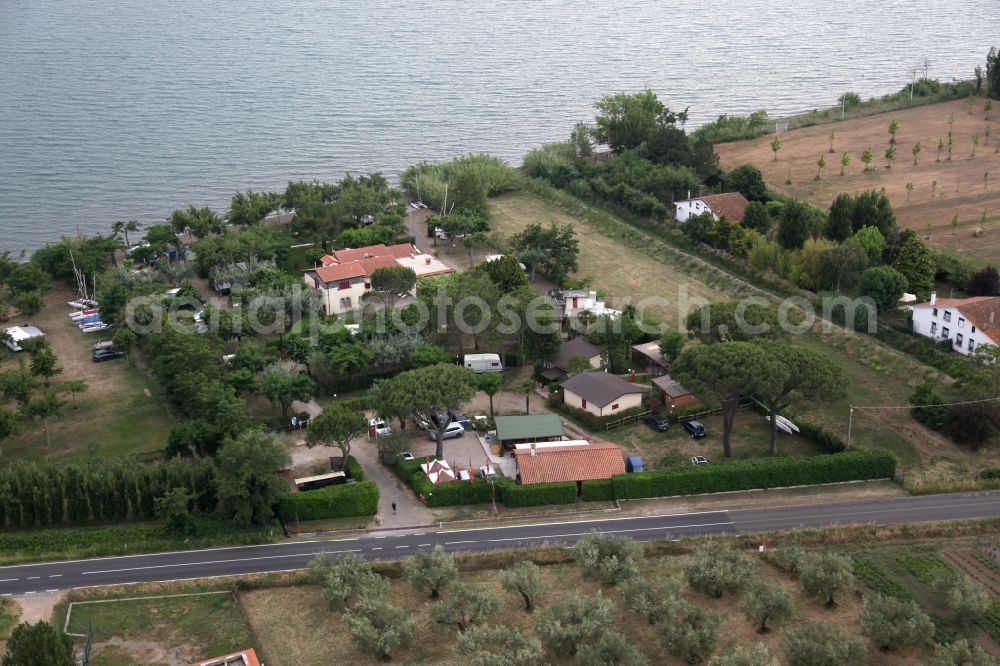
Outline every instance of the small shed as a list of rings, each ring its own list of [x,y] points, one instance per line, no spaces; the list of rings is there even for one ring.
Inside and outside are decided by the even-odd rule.
[[[653,375],[660,375],[666,373],[666,363],[660,350],[659,341],[654,341],[638,344],[632,346],[632,353],[633,359],[640,368]]]
[[[559,441],[563,439],[565,434],[562,421],[557,414],[549,414],[528,415],[496,416],[494,420],[496,425],[496,438],[503,450],[512,450],[516,444],[522,443]]]
[[[653,378],[653,384],[659,393],[662,403],[671,410],[684,408],[700,404],[700,401],[691,394],[692,393],[676,380],[665,374],[659,377]]]
[[[9,327],[5,330],[9,337],[4,338],[4,343],[13,351],[17,352],[24,350],[19,344],[26,340],[43,337],[45,333],[35,326],[31,325]]]

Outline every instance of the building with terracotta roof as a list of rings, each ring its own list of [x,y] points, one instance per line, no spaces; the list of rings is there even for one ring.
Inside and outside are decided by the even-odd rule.
[[[303,274],[304,282],[321,293],[324,312],[328,315],[336,315],[362,308],[364,295],[371,291],[371,275],[379,268],[402,266],[411,268],[419,278],[453,272],[453,269],[431,255],[423,254],[410,243],[390,245],[379,244],[358,248],[340,250],[321,257],[320,267],[305,270]]]
[[[910,306],[912,313],[912,328],[915,333],[940,341],[948,340],[954,350],[965,355],[972,354],[977,347],[984,344],[1000,345],[1000,297],[985,296],[960,299],[938,299],[933,291],[928,302]]]
[[[246,650],[193,663],[189,666],[262,666],[253,648]]]
[[[676,221],[683,222],[691,216],[709,212],[717,220],[724,216],[731,221],[739,223],[743,221],[745,210],[749,202],[740,192],[728,192],[675,202],[676,211],[675,216]]]
[[[613,374],[602,372],[583,372],[568,378],[562,385],[564,404],[587,411],[597,416],[609,416],[641,405],[642,395],[650,388],[629,382]]]
[[[514,451],[518,469],[519,480],[523,484],[529,484],[573,481],[578,484],[578,492],[582,492],[582,485],[584,481],[610,478],[615,475],[625,473],[625,463],[621,450],[617,445],[609,443],[583,443],[576,441],[563,445],[555,443],[533,445],[529,444],[518,445]]]

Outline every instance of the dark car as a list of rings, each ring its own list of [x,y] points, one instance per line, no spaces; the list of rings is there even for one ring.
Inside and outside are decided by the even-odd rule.
[[[458,408],[453,409],[449,410],[451,421],[460,422],[469,420],[468,418],[462,410]]]
[[[447,411],[443,410],[436,410],[432,413],[432,417],[435,422],[442,427],[446,425],[452,421]]]
[[[414,411],[412,414],[412,418],[417,427],[423,430],[427,430],[431,425],[429,417],[421,411]]]
[[[668,419],[660,415],[654,415],[656,414],[645,417],[644,421],[652,430],[659,432],[664,432],[668,430],[669,424]]]
[[[695,421],[687,421],[683,423],[683,427],[693,438],[698,439],[705,437],[707,433],[705,427],[699,421]]]
[[[123,352],[110,349],[101,349],[93,351],[92,355],[92,360],[95,362],[101,362],[113,359],[121,358],[125,356]]]

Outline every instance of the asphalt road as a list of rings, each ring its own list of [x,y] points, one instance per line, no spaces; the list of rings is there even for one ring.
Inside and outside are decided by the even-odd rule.
[[[736,510],[720,511],[452,530],[383,532],[357,538],[307,541],[299,540],[277,544],[90,559],[0,567],[0,595],[23,594],[91,586],[188,579],[301,569],[318,553],[359,553],[370,559],[395,559],[438,544],[453,552],[471,552],[549,544],[570,545],[591,530],[627,535],[639,540],[668,539],[724,534],[742,534],[850,524],[890,524],[1000,517],[1000,491]]]

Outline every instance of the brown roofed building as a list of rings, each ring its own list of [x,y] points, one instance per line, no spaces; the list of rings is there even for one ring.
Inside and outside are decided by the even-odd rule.
[[[706,212],[711,213],[716,220],[724,216],[729,220],[738,223],[742,222],[746,208],[749,202],[740,192],[728,192],[675,202],[676,211],[675,218],[678,222],[686,221],[688,217],[702,214]]]
[[[1000,345],[1000,297],[985,296],[962,299],[938,299],[933,292],[928,302],[910,306],[912,313],[912,328],[915,333],[937,340],[949,340],[954,351],[967,355],[973,353],[977,347],[986,344]]]
[[[667,375],[663,375],[653,379],[652,382],[659,392],[662,403],[670,410],[685,408],[699,404],[699,400],[693,396],[689,390],[684,387],[676,380]]]
[[[594,443],[590,444],[556,445],[520,445],[514,450],[521,484],[529,484],[573,481],[578,484],[578,491],[582,489],[582,481],[612,478],[613,475],[625,473],[625,464],[621,450],[617,445],[609,443]]]
[[[578,337],[561,343],[560,350],[553,360],[547,364],[548,366],[542,373],[543,378],[550,381],[558,381],[567,376],[570,359],[577,356],[587,359],[592,369],[600,368],[602,360],[602,354],[601,349],[591,343],[583,337]]]
[[[262,666],[256,654],[255,650],[251,648],[246,650],[193,663],[189,666]]]
[[[587,411],[597,416],[608,416],[641,405],[642,396],[650,387],[628,382],[616,375],[603,372],[583,372],[569,378],[562,384],[564,403],[570,406]]]

